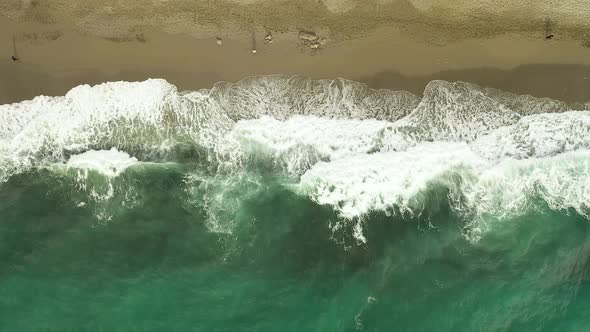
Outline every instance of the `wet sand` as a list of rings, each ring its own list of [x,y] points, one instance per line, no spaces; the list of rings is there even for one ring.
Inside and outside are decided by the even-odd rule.
[[[169,33],[157,28],[145,28],[132,38],[115,39],[92,34],[68,23],[41,23],[35,20],[15,20],[0,16],[0,50],[4,60],[0,60],[0,104],[29,99],[37,95],[62,95],[76,85],[121,80],[132,81],[150,78],[164,78],[184,90],[207,88],[219,81],[236,81],[247,76],[270,74],[304,75],[313,78],[345,78],[364,82],[375,88],[403,89],[420,94],[427,82],[433,79],[458,80],[468,81],[509,91],[559,99],[572,102],[590,102],[590,49],[575,39],[545,39],[542,33],[509,33],[480,37],[464,37],[442,43],[433,43],[397,26],[377,28],[351,38],[339,38],[328,30],[317,29],[318,37],[325,37],[328,42],[315,51],[298,38],[298,27],[285,32],[273,32],[273,44],[266,44],[264,40],[267,29],[257,27],[239,32],[220,28],[217,34],[209,30],[202,36],[186,33]],[[13,52],[13,36],[20,60],[14,64],[10,58]],[[215,36],[223,37],[223,44],[218,46]],[[253,33],[257,52],[253,54]]]

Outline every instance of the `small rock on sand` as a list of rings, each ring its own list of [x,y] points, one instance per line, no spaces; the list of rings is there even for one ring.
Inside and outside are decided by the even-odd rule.
[[[274,42],[273,37],[271,33],[269,32],[268,32],[265,37],[264,39],[267,44],[270,44]]]
[[[218,45],[222,45],[223,43],[222,39],[219,37],[216,38],[216,42]]]
[[[314,42],[318,40],[318,36],[315,33],[306,31],[300,31],[299,36],[299,38],[305,41],[310,42]]]

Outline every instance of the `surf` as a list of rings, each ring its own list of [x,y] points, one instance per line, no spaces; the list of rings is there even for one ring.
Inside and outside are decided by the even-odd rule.
[[[142,164],[182,164],[187,192],[203,197],[212,229],[229,232],[237,210],[221,206],[239,206],[239,202],[229,203],[229,193],[248,182],[254,192],[264,187],[255,174],[272,174],[285,188],[318,204],[330,206],[344,222],[348,220],[358,241],[365,242],[364,219],[373,212],[413,216],[421,216],[432,202],[433,188],[444,188],[444,203],[463,219],[466,236],[478,240],[489,225],[489,216],[502,220],[536,209],[537,198],[556,211],[573,210],[587,218],[590,201],[588,177],[590,138],[590,115],[587,105],[570,105],[561,101],[516,95],[463,82],[432,81],[426,86],[422,98],[405,91],[374,90],[361,83],[344,80],[313,80],[301,77],[262,76],[249,78],[236,83],[220,83],[211,88],[198,91],[178,91],[175,86],[163,80],[153,79],[142,82],[112,82],[93,86],[83,85],[75,88],[62,97],[37,97],[30,101],[0,106],[0,182],[7,182],[11,177],[54,165],[75,169],[79,188],[87,188],[89,170],[105,178],[106,187],[93,189],[95,201],[108,201],[124,192],[112,189],[113,179]]]

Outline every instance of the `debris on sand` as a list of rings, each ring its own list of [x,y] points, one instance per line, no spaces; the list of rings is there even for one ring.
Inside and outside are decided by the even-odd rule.
[[[145,43],[147,40],[144,34],[142,33],[138,33],[140,34],[136,34],[135,38],[138,42]]]
[[[273,41],[273,37],[271,33],[272,32],[267,32],[266,36],[264,37],[265,43],[270,44],[272,44],[274,40]]]
[[[299,34],[299,38],[301,39],[305,42],[315,42],[319,39],[317,35],[315,33],[307,31],[300,31]]]
[[[320,49],[322,45],[323,46],[327,43],[327,39],[323,37],[320,38],[315,32],[307,31],[300,31],[299,34],[299,38],[302,42],[302,44],[314,50]]]
[[[222,38],[218,37],[216,39],[216,43],[221,46],[223,43],[223,42]]]

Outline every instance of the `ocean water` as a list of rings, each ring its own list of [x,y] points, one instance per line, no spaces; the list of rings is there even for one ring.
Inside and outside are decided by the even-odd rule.
[[[235,84],[221,83],[208,90],[181,92],[165,81],[118,82],[76,87],[63,97],[45,97],[10,105],[0,105],[0,331],[587,331],[590,327],[590,152],[590,113],[587,106],[512,94],[467,83],[429,82],[422,98],[403,91],[372,90],[359,83],[342,80],[311,80],[300,77],[267,76],[249,78]]]

